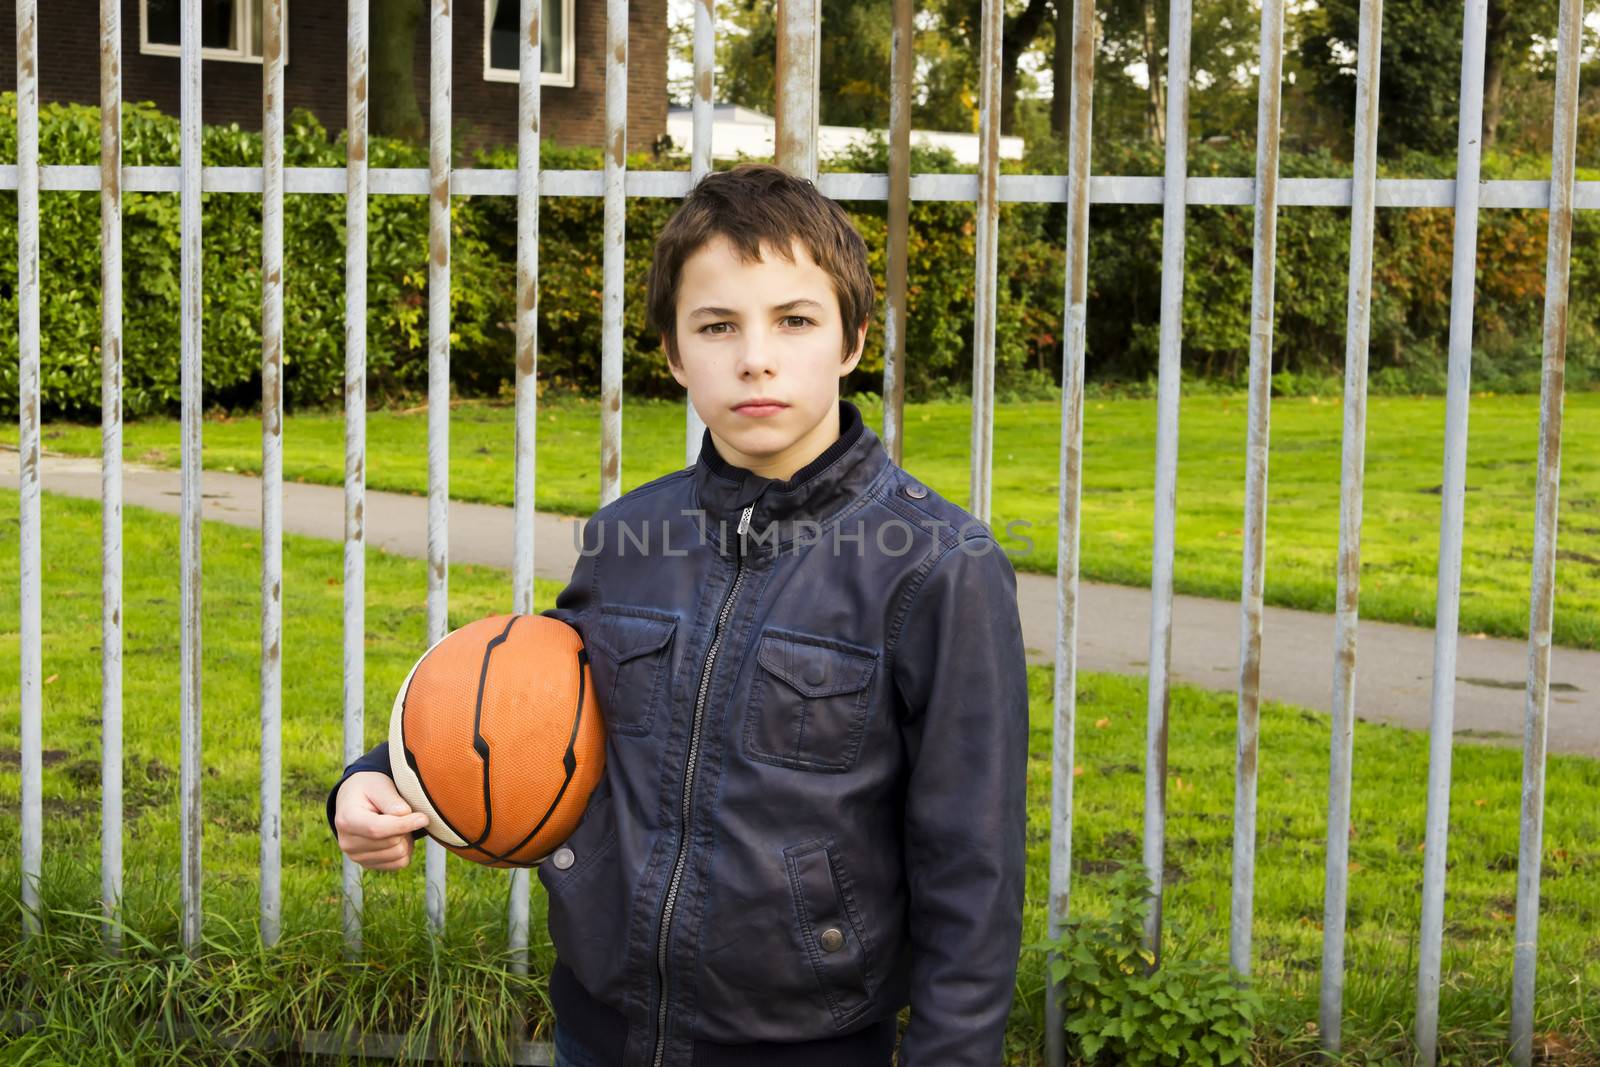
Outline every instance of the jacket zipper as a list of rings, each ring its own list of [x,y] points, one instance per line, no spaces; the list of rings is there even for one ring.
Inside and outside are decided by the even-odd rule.
[[[660,986],[653,1066],[662,1067],[668,1002],[667,962],[671,923],[687,855],[693,788],[705,703],[711,672],[721,643],[724,626],[743,575],[743,537],[748,528],[754,505],[753,501],[744,508],[737,529],[738,538],[735,576],[719,612],[712,641],[705,659],[694,711],[681,800],[681,831],[674,864],[663,906],[658,936],[657,959]]]

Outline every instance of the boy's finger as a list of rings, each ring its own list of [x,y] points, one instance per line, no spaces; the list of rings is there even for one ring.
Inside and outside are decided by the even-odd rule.
[[[369,867],[376,863],[387,862],[402,858],[408,858],[412,853],[413,843],[409,837],[384,840],[369,843],[359,840],[352,842],[345,852],[348,857],[361,865]]]
[[[413,853],[410,840],[406,838],[391,847],[374,851],[358,861],[370,869],[398,869],[407,865]]]
[[[426,813],[414,811],[404,798],[397,795],[387,802],[383,809],[387,814],[407,820],[406,827],[406,833],[425,828],[431,821]]]
[[[368,838],[396,838],[405,836],[428,825],[427,815],[420,813],[412,813],[404,815],[391,815],[374,812],[354,815],[351,819],[352,832]]]

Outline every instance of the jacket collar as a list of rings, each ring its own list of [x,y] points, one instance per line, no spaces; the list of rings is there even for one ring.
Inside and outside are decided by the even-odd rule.
[[[864,423],[859,410],[850,400],[839,398],[840,437],[786,481],[768,478],[731,464],[718,454],[708,429],[704,431],[694,474],[699,505],[706,514],[707,526],[719,534],[719,543],[732,539],[745,505],[754,504],[746,544],[748,553],[791,540],[799,523],[823,524],[854,499],[863,494],[889,461],[878,436]]]

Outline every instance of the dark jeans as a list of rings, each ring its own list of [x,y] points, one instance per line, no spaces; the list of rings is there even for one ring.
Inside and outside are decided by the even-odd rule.
[[[581,1044],[573,1034],[561,1026],[558,1019],[554,1029],[554,1067],[611,1067],[592,1050]]]
[[[571,1031],[563,1028],[558,1019],[554,1028],[554,1067],[614,1067],[596,1051],[582,1044]],[[886,1066],[893,1063],[892,1054],[884,1062]],[[892,1039],[892,1032],[888,1036]]]

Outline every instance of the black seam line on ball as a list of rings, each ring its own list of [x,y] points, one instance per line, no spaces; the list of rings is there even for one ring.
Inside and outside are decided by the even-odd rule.
[[[580,647],[577,653],[579,687],[571,732],[563,760],[565,775],[562,785],[545,813],[534,827],[522,840],[502,854],[487,849],[475,842],[465,847],[480,854],[495,862],[507,862],[526,867],[534,864],[510,858],[525,847],[543,828],[558,808],[574,777],[576,768],[575,743],[581,722],[585,696],[586,667],[588,660],[587,649]]]
[[[581,648],[577,651],[579,688],[572,726],[563,760],[565,775],[562,785],[545,813],[534,827],[526,836],[507,852],[507,857],[520,851],[538,835],[555,812],[574,778],[576,766],[575,744],[581,723],[585,691],[585,669],[588,659],[586,649]]]
[[[512,628],[521,616],[513,615],[500,634],[493,638],[486,644],[480,668],[480,675],[475,698],[472,747],[481,760],[482,789],[485,817],[481,833],[478,837],[467,843],[466,847],[477,848],[490,835],[493,819],[492,798],[490,782],[490,752],[488,744],[481,734],[481,719],[482,705],[490,661],[496,649],[505,643]]]

